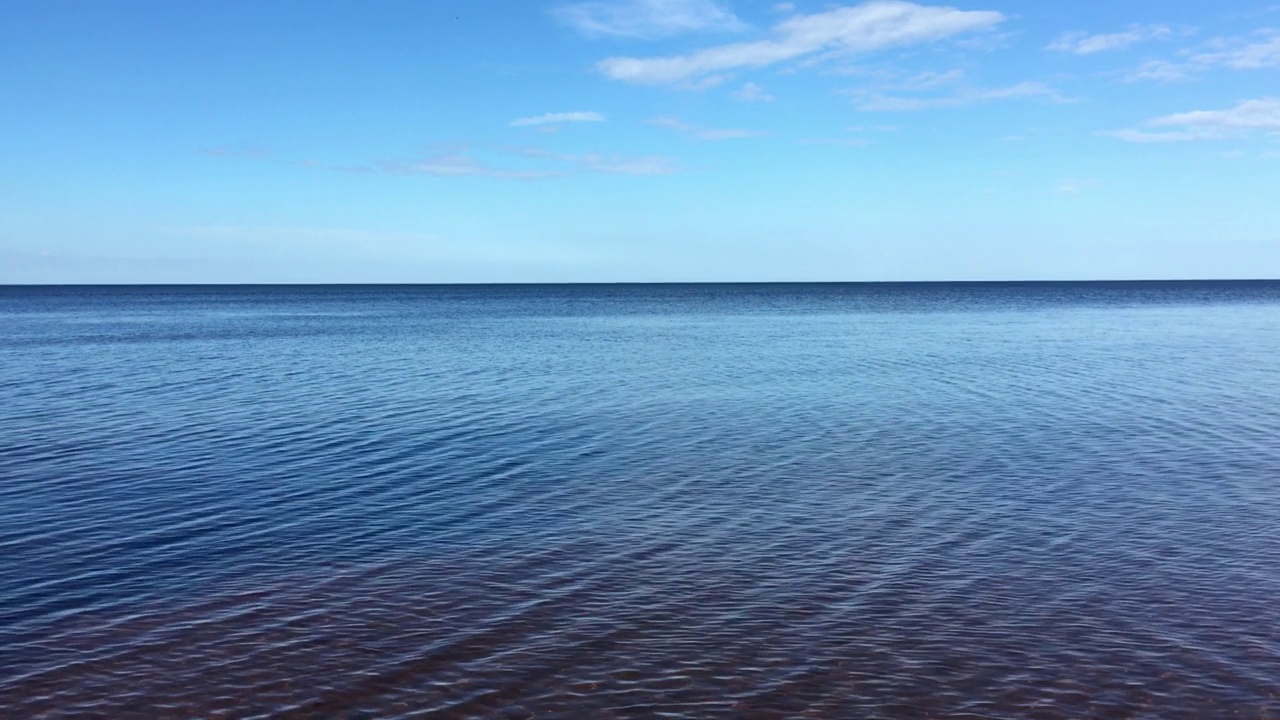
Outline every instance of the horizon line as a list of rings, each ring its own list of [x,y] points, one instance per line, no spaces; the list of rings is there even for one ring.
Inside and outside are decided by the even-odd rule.
[[[1031,279],[1009,280],[745,280],[679,281],[528,281],[498,282],[488,281],[466,282],[187,282],[172,282],[32,283],[0,283],[0,288],[69,288],[78,287],[91,288],[125,287],[134,288],[157,287],[544,287],[583,286],[643,286],[774,285],[954,285],[959,284],[980,285],[1054,284],[1147,283],[1259,283],[1280,282],[1280,277],[1261,277],[1257,278],[1122,278],[1100,279]]]

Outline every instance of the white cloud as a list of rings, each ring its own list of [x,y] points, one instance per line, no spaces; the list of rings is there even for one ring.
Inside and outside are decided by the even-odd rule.
[[[721,3],[714,0],[600,0],[560,6],[552,10],[553,17],[590,37],[611,36],[653,39],[700,31],[735,31],[744,29],[745,25]]]
[[[1195,111],[1171,114],[1146,121],[1140,127],[1103,133],[1129,142],[1148,143],[1183,142],[1201,140],[1216,140],[1245,137],[1256,131],[1280,132],[1280,99],[1257,99],[1243,102],[1232,108],[1224,110]],[[1154,130],[1145,128],[1175,128],[1170,130]]]
[[[509,179],[537,179],[559,176],[565,173],[548,170],[508,168],[490,164],[475,158],[461,151],[450,151],[411,160],[396,160],[379,162],[369,166],[345,168],[353,172],[395,175],[427,175],[445,177],[485,177]]]
[[[1137,68],[1127,72],[1124,76],[1125,82],[1134,82],[1151,81],[1169,83],[1188,79],[1191,75],[1186,66],[1159,60],[1146,61]]]
[[[1198,133],[1187,131],[1154,132],[1135,129],[1125,129],[1116,131],[1109,131],[1102,133],[1127,142],[1140,143],[1163,143],[1182,142],[1206,139],[1217,139],[1209,133]]]
[[[772,102],[775,98],[758,85],[752,82],[747,82],[738,90],[732,94],[733,98],[742,102]]]
[[[1280,32],[1273,30],[1265,30],[1255,34],[1255,39],[1231,38],[1215,38],[1196,50],[1182,52],[1186,60],[1178,63],[1159,60],[1149,61],[1124,75],[1124,79],[1129,82],[1148,81],[1168,82],[1189,79],[1211,69],[1252,70],[1280,67]]]
[[[914,111],[945,107],[957,107],[997,100],[1025,98],[1038,98],[1049,102],[1060,103],[1069,102],[1050,87],[1038,82],[1024,82],[1008,87],[983,89],[979,88],[967,88],[950,95],[934,97],[876,96],[859,102],[859,109],[866,111]]]
[[[925,71],[888,85],[887,89],[907,91],[923,91],[958,82],[964,78],[964,71],[957,69],[944,72]]]
[[[629,159],[588,154],[580,156],[576,159],[577,165],[586,171],[610,174],[644,176],[673,174],[678,171],[678,166],[670,159],[659,156],[649,156]]]
[[[684,55],[645,58],[611,57],[597,63],[598,70],[611,79],[640,84],[671,84],[742,68],[759,68],[825,51],[830,53],[863,52],[941,40],[958,34],[990,28],[1004,20],[1002,13],[991,11],[963,11],[952,7],[924,6],[901,0],[873,0],[864,4],[808,15],[796,15],[772,27],[770,39],[716,46]]]
[[[522,156],[549,160],[568,164],[581,171],[597,173],[623,175],[664,175],[678,172],[679,168],[673,160],[659,156],[645,156],[633,158],[626,158],[615,156],[607,156],[595,153],[577,154],[567,154],[557,153],[537,148],[524,148],[512,152]]]
[[[1280,67],[1280,33],[1269,31],[1263,34],[1263,39],[1256,42],[1220,40],[1214,43],[1212,51],[1195,54],[1190,57],[1191,64],[1207,67],[1223,67],[1240,70]]]
[[[1056,102],[1064,102],[1066,101],[1051,88],[1041,83],[1033,82],[1024,82],[1011,86],[980,91],[976,94],[978,99],[985,100],[1032,97],[1046,98]]]
[[[516,119],[508,124],[512,127],[520,127],[556,124],[586,122],[604,122],[606,118],[601,114],[594,112],[564,112],[562,113],[547,113],[543,115]]]
[[[1086,32],[1073,32],[1065,33],[1050,44],[1046,49],[1083,55],[1091,54],[1104,51],[1121,49],[1142,42],[1167,37],[1173,33],[1166,25],[1134,25],[1122,32],[1102,34],[1090,34]]]
[[[701,140],[719,140],[758,137],[764,134],[757,131],[738,129],[718,129],[706,128],[690,124],[673,117],[659,117],[649,120],[650,124],[694,137]]]
[[[1210,127],[1234,129],[1280,130],[1280,99],[1257,99],[1243,102],[1231,109],[1208,111],[1194,111],[1174,114],[1150,120],[1147,124],[1154,126]]]

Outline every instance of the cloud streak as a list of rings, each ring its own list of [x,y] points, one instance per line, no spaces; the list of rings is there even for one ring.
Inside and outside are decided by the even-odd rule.
[[[672,159],[659,156],[643,156],[637,157],[611,156],[594,153],[576,154],[562,154],[536,148],[503,149],[499,152],[509,160],[493,162],[476,157],[461,145],[453,145],[418,158],[387,160],[360,166],[335,167],[329,168],[353,173],[404,176],[421,175],[448,178],[470,177],[515,180],[535,180],[565,177],[577,173],[644,176],[673,174],[680,169]],[[523,165],[516,161],[521,158],[525,159]]]
[[[761,132],[741,129],[722,129],[706,128],[690,124],[673,117],[660,117],[649,120],[650,124],[690,136],[700,140],[706,140],[710,141],[756,137],[763,135]]]
[[[925,71],[909,77],[889,83],[886,87],[887,89],[914,92],[933,89],[960,82],[964,76],[964,71],[957,69],[944,72]]]
[[[162,232],[171,235],[213,241],[262,243],[275,245],[283,243],[298,244],[365,245],[375,244],[380,236],[376,233],[364,230],[334,227],[285,226],[205,225],[195,226],[169,227],[161,228]]]
[[[748,82],[742,85],[740,89],[731,94],[733,98],[741,102],[772,102],[775,98],[754,82]]]
[[[1213,42],[1207,52],[1202,52],[1191,56],[1190,63],[1204,67],[1221,67],[1238,70],[1244,70],[1280,67],[1280,32],[1267,31],[1262,34],[1263,39],[1254,42],[1221,40]]]
[[[1179,62],[1150,60],[1125,74],[1124,79],[1129,82],[1153,81],[1160,82],[1172,82],[1191,79],[1202,73],[1215,69],[1225,69],[1238,71],[1280,68],[1280,33],[1272,29],[1258,32],[1253,39],[1235,38],[1216,38],[1197,50],[1184,52],[1185,61]]]
[[[1015,85],[997,88],[967,88],[950,95],[933,97],[875,96],[859,103],[859,109],[864,111],[887,112],[918,111],[937,108],[966,106],[992,101],[1027,98],[1038,99],[1054,103],[1070,102],[1047,85],[1035,82],[1024,82]]]
[[[1134,25],[1121,32],[1101,34],[1090,34],[1086,32],[1073,32],[1065,33],[1047,46],[1047,50],[1083,55],[1122,49],[1143,42],[1168,37],[1173,33],[1166,25]]]
[[[548,113],[538,116],[520,118],[509,122],[510,127],[525,127],[554,124],[575,123],[594,123],[603,122],[607,119],[598,112],[564,112],[560,113]]]
[[[713,0],[599,0],[558,6],[551,11],[554,18],[589,37],[625,37],[647,39],[655,39],[693,32],[724,31],[740,31],[746,27],[726,6]]]
[[[537,148],[523,148],[513,152],[524,157],[546,159],[568,164],[581,171],[617,175],[650,176],[674,174],[679,171],[678,165],[669,158],[658,156],[646,156],[630,158],[603,155],[595,153],[575,154],[557,153]]]
[[[1186,66],[1161,60],[1151,60],[1128,72],[1124,76],[1125,82],[1140,82],[1149,81],[1165,83],[1176,82],[1188,79],[1193,75]]]
[[[819,53],[857,53],[937,41],[961,34],[991,28],[1004,20],[1002,13],[991,11],[963,11],[952,7],[924,6],[900,0],[874,0],[863,4],[807,15],[797,15],[775,25],[768,39],[717,46],[687,54],[657,57],[609,57],[596,64],[600,73],[613,80],[638,84],[657,85],[681,83],[733,70],[761,68]]]
[[[1177,113],[1152,120],[1149,124],[1159,126],[1214,127],[1237,129],[1264,130],[1280,130],[1280,99],[1260,99],[1246,101],[1229,110],[1196,111]]]
[[[1247,137],[1258,131],[1280,132],[1280,99],[1267,98],[1244,101],[1232,108],[1221,110],[1202,110],[1171,114],[1146,121],[1139,127],[1107,132],[1105,134],[1128,142],[1143,143],[1165,143],[1204,140],[1220,140]]]
[[[660,156],[648,156],[633,158],[608,157],[596,154],[584,154],[569,159],[583,171],[616,175],[645,176],[652,176],[673,174],[679,171],[678,165],[671,159]]]
[[[473,157],[461,151],[435,154],[412,160],[395,160],[378,162],[368,166],[345,168],[351,172],[393,175],[425,175],[441,177],[482,177],[526,180],[561,176],[563,172],[535,169],[522,169],[496,166]]]

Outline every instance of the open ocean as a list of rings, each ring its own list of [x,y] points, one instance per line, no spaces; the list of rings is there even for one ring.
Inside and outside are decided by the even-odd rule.
[[[1280,282],[586,286],[0,287],[0,718],[1188,718],[1280,718]]]

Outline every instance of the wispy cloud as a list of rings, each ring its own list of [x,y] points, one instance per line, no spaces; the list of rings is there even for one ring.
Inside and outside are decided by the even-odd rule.
[[[797,15],[774,25],[769,39],[716,46],[688,54],[649,58],[611,57],[597,63],[598,70],[610,79],[639,84],[674,84],[743,68],[759,68],[824,52],[837,54],[870,51],[936,41],[964,33],[991,28],[1005,19],[1001,13],[992,11],[964,11],[950,7],[924,6],[900,0],[873,0],[864,4],[807,15]]]
[[[382,160],[356,165],[341,165],[318,161],[282,160],[288,164],[318,170],[368,175],[412,176],[430,176],[446,178],[488,178],[514,180],[536,180],[564,177],[580,173],[623,175],[667,175],[681,170],[674,160],[660,156],[624,156],[595,153],[563,154],[537,148],[490,148],[475,152],[467,143],[453,142],[428,146],[420,155]],[[211,153],[218,156],[236,156],[240,153]],[[707,131],[712,138],[717,131]],[[248,156],[260,159],[265,156]]]
[[[1280,67],[1280,32],[1273,30],[1259,32],[1260,39],[1254,41],[1238,39],[1216,39],[1210,42],[1204,51],[1191,55],[1190,64],[1205,67],[1221,67],[1239,70],[1258,69]]]
[[[424,175],[440,177],[476,177],[521,180],[533,180],[563,177],[577,173],[592,173],[622,175],[662,175],[677,172],[679,167],[672,159],[658,156],[624,157],[593,153],[577,154],[565,154],[534,148],[503,149],[489,154],[496,156],[494,161],[478,158],[464,146],[452,146],[417,158],[382,161],[362,166],[330,168],[355,173],[393,175]]]
[[[548,113],[538,116],[515,119],[508,124],[512,127],[522,127],[585,122],[592,123],[603,122],[607,119],[598,112],[563,112],[561,113]]]
[[[762,132],[740,129],[723,129],[707,128],[687,123],[673,117],[656,117],[649,121],[650,124],[687,135],[700,140],[719,140],[749,138],[762,136]]]
[[[671,159],[659,156],[648,156],[633,158],[611,157],[593,154],[579,155],[573,161],[579,168],[591,172],[620,175],[647,176],[674,174],[679,171],[678,165]]]
[[[732,93],[732,97],[741,102],[772,102],[775,98],[754,82],[745,82],[740,89]]]
[[[1172,31],[1166,25],[1133,25],[1123,31],[1114,33],[1092,34],[1085,32],[1069,32],[1062,35],[1047,46],[1048,50],[1084,55],[1125,48],[1143,42],[1172,36]]]
[[[1190,78],[1193,74],[1186,65],[1160,60],[1150,60],[1124,74],[1123,78],[1125,82],[1140,82],[1149,81],[1166,83],[1182,81]]]
[[[1151,81],[1170,82],[1192,79],[1209,70],[1224,69],[1245,71],[1280,67],[1280,31],[1265,29],[1248,38],[1216,38],[1193,50],[1184,51],[1182,55],[1185,59],[1178,61],[1150,60],[1125,74],[1124,79],[1129,82]]]
[[[1232,108],[1221,110],[1203,110],[1171,114],[1146,121],[1139,127],[1103,133],[1129,142],[1152,143],[1183,142],[1201,140],[1218,140],[1247,137],[1257,131],[1275,132],[1280,131],[1280,99],[1256,99],[1243,102]]]
[[[1155,132],[1131,128],[1114,131],[1108,131],[1101,133],[1127,142],[1138,143],[1170,143],[1209,139],[1220,139],[1220,134],[1189,131],[1171,131]]]
[[[859,102],[858,106],[860,110],[881,112],[916,111],[938,108],[967,106],[992,101],[1023,98],[1038,99],[1048,102],[1057,103],[1071,102],[1049,86],[1036,82],[1024,82],[1015,85],[997,88],[965,88],[949,95],[928,97],[894,96],[875,95]]]
[[[206,225],[166,227],[159,229],[165,234],[179,237],[221,242],[281,244],[371,245],[381,239],[380,234],[364,230],[335,227],[287,226]]]
[[[1194,111],[1174,114],[1155,119],[1149,123],[1158,126],[1188,126],[1233,128],[1257,130],[1280,130],[1280,99],[1257,99],[1243,102],[1230,110]]]
[[[551,12],[556,19],[590,37],[609,36],[654,39],[692,32],[721,31],[736,31],[744,29],[745,25],[723,4],[714,0],[600,0],[563,5],[555,8]]]
[[[551,170],[514,168],[495,165],[476,158],[463,151],[453,151],[429,155],[418,159],[381,161],[370,165],[342,168],[351,172],[396,175],[427,175],[443,177],[482,177],[512,179],[535,179],[561,176],[565,172]]]
[[[608,156],[594,153],[578,154],[557,153],[538,148],[522,148],[512,152],[519,155],[532,158],[540,158],[565,163],[581,171],[606,174],[644,176],[673,174],[679,171],[679,166],[672,159],[660,156],[646,156],[630,158],[615,156]]]
[[[217,245],[236,246],[246,251],[262,248],[289,249],[303,254],[322,253],[352,264],[343,266],[346,272],[359,272],[361,263],[371,260],[398,263],[409,261],[415,264],[424,260],[473,263],[510,262],[578,262],[591,259],[571,243],[540,244],[537,248],[500,247],[487,243],[460,243],[454,238],[421,231],[290,225],[195,225],[191,226],[168,226],[156,228],[158,233],[181,241],[198,243],[203,246]],[[305,273],[307,263],[303,262],[302,267]]]
[[[885,89],[892,90],[914,92],[924,91],[960,82],[964,76],[964,71],[957,69],[944,72],[926,71],[904,78],[887,83]]]

